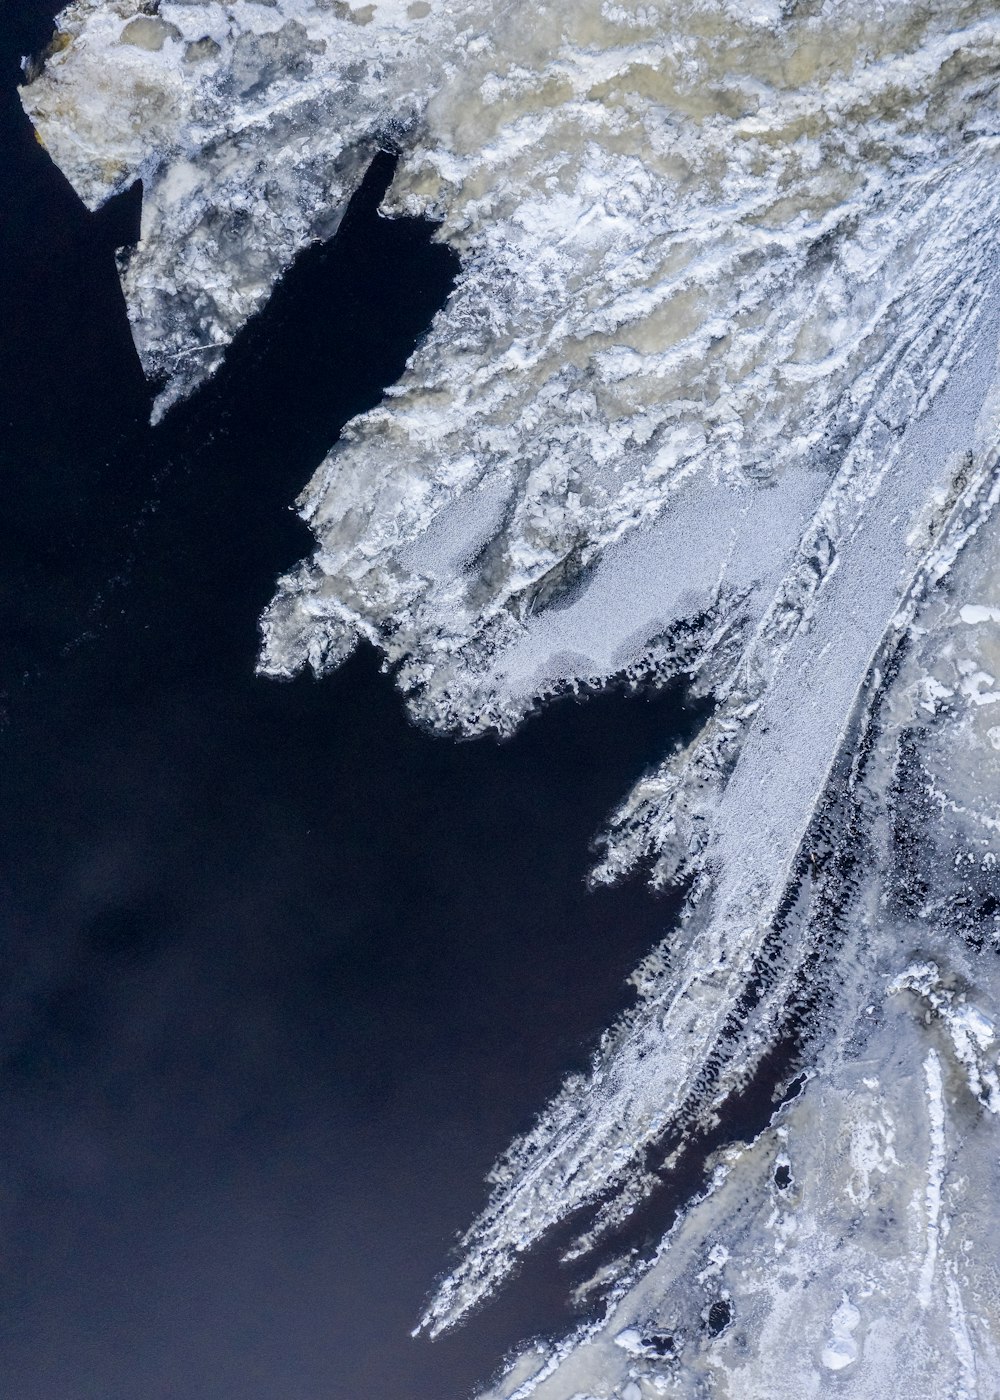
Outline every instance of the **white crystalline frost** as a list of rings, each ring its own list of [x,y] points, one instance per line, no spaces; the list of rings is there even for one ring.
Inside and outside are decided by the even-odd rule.
[[[422,1320],[433,1334],[483,1300],[554,1224],[586,1205],[596,1213],[568,1254],[577,1258],[644,1197],[658,1145],[712,1124],[781,1033],[790,1006],[811,989],[813,1083],[785,1113],[781,1159],[795,1166],[784,1196],[773,1185],[773,1142],[718,1163],[706,1194],[683,1211],[655,1262],[617,1285],[603,1322],[516,1359],[495,1396],[563,1400],[657,1394],[781,1397],[972,1394],[1000,1369],[986,1309],[991,1274],[959,1246],[985,1227],[975,1202],[996,1199],[997,978],[974,950],[1000,948],[996,871],[1000,609],[992,518],[998,497],[996,352],[1000,322],[1000,18],[982,0],[795,0],[570,0],[193,3],[77,0],[60,18],[63,40],[24,97],[44,141],[91,206],[139,173],[146,187],[142,240],[123,277],[142,359],[164,381],[159,412],[208,373],[302,245],[332,232],[373,151],[390,136],[404,152],[387,211],[432,214],[463,262],[457,287],[389,396],[349,426],[298,500],[317,550],[283,580],[262,621],[262,672],[336,667],[363,636],[382,648],[417,718],[450,732],[510,731],[539,700],[566,685],[686,673],[718,703],[701,734],[639,782],[610,820],[596,877],[610,880],[645,861],[657,882],[692,876],[693,896],[680,926],[636,973],[637,1004],[491,1173],[492,1194]],[[715,1288],[740,1325],[705,1334]],[[856,849],[865,859],[845,884],[824,871]],[[677,1312],[676,1355],[648,1339]],[[955,1123],[983,1122],[952,1145],[950,1095],[964,1095]],[[953,1211],[963,1181],[979,1186]]]

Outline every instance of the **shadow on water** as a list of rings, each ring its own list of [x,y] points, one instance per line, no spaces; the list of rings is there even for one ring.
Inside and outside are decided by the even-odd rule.
[[[450,291],[457,264],[426,224],[376,214],[393,159],[379,154],[334,242],[304,252],[212,381],[152,432],[104,221],[93,221],[8,107],[2,158],[3,462],[4,630],[8,700],[0,822],[5,943],[0,1031],[5,1158],[0,1173],[0,1356],[7,1392],[19,1400],[324,1400],[364,1396],[459,1400],[520,1336],[565,1325],[565,1280],[549,1255],[466,1327],[432,1345],[407,1335],[455,1237],[483,1202],[483,1174],[625,1002],[623,978],[675,913],[638,885],[587,893],[588,840],[635,776],[700,722],[675,689],[645,696],[614,692],[554,705],[509,742],[450,743],[417,731],[369,649],[328,680],[269,684],[253,675],[257,617],[277,574],[306,552],[310,539],[288,506],[348,418],[377,401]]]

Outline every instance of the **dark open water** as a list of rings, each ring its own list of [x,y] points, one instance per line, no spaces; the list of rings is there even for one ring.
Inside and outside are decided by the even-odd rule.
[[[0,1052],[0,1394],[24,1400],[460,1400],[520,1337],[566,1326],[565,1277],[548,1254],[468,1326],[432,1345],[408,1335],[454,1238],[483,1203],[483,1174],[625,1002],[623,977],[666,927],[674,910],[638,885],[586,893],[589,839],[632,780],[695,723],[675,692],[647,697],[613,693],[555,705],[509,742],[452,743],[415,730],[373,653],[363,651],[333,679],[276,684],[255,678],[256,620],[277,575],[309,549],[309,534],[287,507],[348,418],[376,401],[447,294],[455,262],[418,222],[380,220],[373,211],[392,162],[382,156],[335,244],[305,253],[216,380],[152,433],[145,427],[149,397],[129,336],[107,228],[89,218],[34,140],[15,97],[16,56],[44,42],[54,5],[43,0],[5,11],[0,6],[0,534],[3,728],[0,732]]]

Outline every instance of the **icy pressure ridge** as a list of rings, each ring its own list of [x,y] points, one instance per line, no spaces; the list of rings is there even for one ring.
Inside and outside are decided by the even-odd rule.
[[[602,1266],[590,1294],[605,1311],[572,1337],[518,1357],[492,1394],[549,1400],[645,1400],[660,1394],[777,1398],[824,1393],[833,1376],[845,1396],[994,1396],[1000,1383],[995,1252],[997,1190],[1000,712],[997,345],[1000,338],[1000,21],[987,4],[745,3],[376,3],[81,3],[63,12],[60,43],[24,97],[48,147],[92,206],[140,173],[146,189],[142,240],[123,276],[141,355],[164,381],[160,411],[210,371],[302,244],[331,233],[374,148],[390,135],[404,151],[388,212],[431,213],[463,260],[459,284],[396,388],[347,430],[298,501],[318,541],[314,555],[284,580],[262,621],[262,671],[334,668],[363,636],[381,648],[418,719],[450,732],[508,731],[552,691],[624,675],[654,683],[681,672],[718,702],[702,733],[638,784],[611,819],[595,878],[611,880],[641,863],[658,883],[688,878],[692,894],[680,925],[635,973],[636,1005],[491,1173],[492,1193],[422,1319],[431,1334],[455,1323],[508,1277],[524,1253],[573,1212],[584,1222],[567,1254],[582,1259],[664,1181],[782,1042],[792,1041],[809,1081],[751,1145],[723,1152],[651,1261]]]

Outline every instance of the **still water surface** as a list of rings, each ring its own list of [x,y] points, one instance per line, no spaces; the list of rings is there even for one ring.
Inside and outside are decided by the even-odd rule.
[[[382,156],[337,241],[305,253],[214,381],[154,432],[145,427],[149,396],[130,342],[106,227],[88,218],[23,122],[8,61],[0,121],[0,556],[4,560],[0,832],[3,957],[0,1018],[0,1372],[12,1400],[461,1400],[519,1338],[566,1326],[566,1277],[550,1253],[468,1327],[431,1345],[408,1334],[454,1239],[483,1203],[483,1174],[626,1001],[623,978],[669,923],[674,908],[636,885],[587,893],[588,842],[623,790],[696,722],[676,691],[641,697],[617,692],[556,704],[507,742],[452,743],[417,731],[370,650],[328,680],[277,684],[255,678],[256,620],[278,574],[308,550],[308,533],[288,507],[347,419],[377,400],[448,293],[456,263],[422,223],[379,220],[374,209],[392,163]]]

